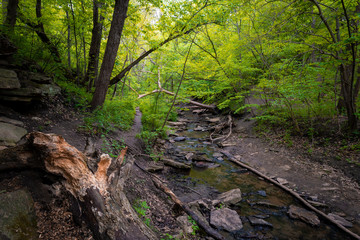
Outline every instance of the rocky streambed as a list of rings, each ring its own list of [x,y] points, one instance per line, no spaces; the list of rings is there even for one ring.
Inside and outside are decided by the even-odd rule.
[[[190,206],[192,210],[211,226],[219,230],[226,239],[350,239],[347,235],[322,219],[312,212],[307,210],[297,201],[284,191],[247,170],[236,165],[228,160],[232,158],[242,161],[242,157],[238,155],[233,155],[227,150],[230,145],[233,149],[237,144],[228,141],[213,143],[209,140],[210,133],[219,125],[228,118],[220,117],[200,109],[196,110],[181,111],[178,121],[168,123],[173,130],[169,134],[169,140],[160,142],[158,146],[164,153],[164,163],[174,168],[162,174],[167,177],[172,189],[179,198]],[[350,228],[355,232],[360,232],[359,227],[354,219],[333,211],[323,202],[319,201],[316,196],[305,196],[309,202],[335,219],[344,226]],[[288,184],[286,179],[274,178],[281,184]],[[192,231],[191,226],[188,232]]]

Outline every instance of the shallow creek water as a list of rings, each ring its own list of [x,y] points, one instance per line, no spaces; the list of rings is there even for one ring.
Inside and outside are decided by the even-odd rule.
[[[261,179],[255,175],[230,162],[225,155],[220,158],[212,156],[216,153],[218,154],[223,150],[215,144],[208,143],[209,131],[195,131],[194,129],[199,126],[206,128],[210,126],[209,122],[205,121],[205,116],[194,114],[189,110],[180,117],[189,121],[185,128],[176,132],[179,136],[186,137],[185,141],[181,141],[173,143],[173,148],[177,155],[172,157],[179,161],[186,161],[184,156],[189,152],[198,153],[203,153],[215,163],[221,166],[213,168],[201,168],[193,167],[190,171],[182,173],[176,177],[175,181],[185,182],[184,179],[192,182],[194,189],[198,189],[199,187],[213,189],[217,192],[224,192],[236,188],[240,188],[242,193],[242,201],[231,208],[237,211],[240,216],[244,226],[243,229],[235,233],[221,232],[228,239],[349,239],[347,236],[334,227],[323,222],[319,227],[313,227],[299,220],[294,220],[289,218],[287,213],[288,209],[291,204],[302,207],[294,198],[279,188]],[[250,216],[258,216],[262,218],[273,225],[273,227],[261,226],[252,226],[246,218]],[[275,205],[273,207],[257,205],[260,202],[266,202]],[[210,115],[210,118],[215,117]]]

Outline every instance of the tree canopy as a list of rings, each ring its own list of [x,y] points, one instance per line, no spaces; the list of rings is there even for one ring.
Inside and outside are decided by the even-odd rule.
[[[150,93],[160,87],[174,93],[180,85],[177,101],[201,100],[206,104],[215,104],[219,110],[240,114],[254,107],[253,102],[257,103],[261,109],[258,120],[278,124],[289,123],[296,133],[304,133],[317,121],[324,119],[342,124],[345,117],[347,129],[354,131],[358,130],[360,75],[359,46],[360,1],[348,0],[312,0],[308,1],[276,0],[131,0],[127,9],[121,5],[123,30],[117,33],[118,41],[110,44],[113,25],[118,25],[115,13],[123,0],[110,1],[104,0],[2,0],[1,32],[9,37],[18,48],[16,59],[37,63],[43,71],[63,81],[71,81],[82,86],[88,86],[88,91],[95,94],[92,103],[93,110],[104,103],[106,93],[108,98],[135,99],[142,94]],[[161,127],[174,96],[159,91],[140,100],[145,112],[149,111],[148,119],[155,128]],[[106,60],[109,53],[113,54],[113,61]],[[94,100],[101,89],[103,97]],[[106,67],[108,74],[102,74]],[[249,103],[248,99],[258,99]]]

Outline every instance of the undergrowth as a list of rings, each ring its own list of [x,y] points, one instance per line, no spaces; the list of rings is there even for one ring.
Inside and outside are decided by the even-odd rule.
[[[84,124],[78,128],[90,134],[106,134],[116,129],[127,130],[132,126],[136,111],[135,112],[136,101],[130,98],[122,99],[115,98],[111,100],[106,100],[101,108],[99,108],[92,112],[88,111],[90,102],[92,97],[92,93],[86,92],[85,88],[80,87],[73,83],[66,81],[56,81],[62,89],[64,93],[66,101],[77,108],[81,113],[85,115],[84,120]]]

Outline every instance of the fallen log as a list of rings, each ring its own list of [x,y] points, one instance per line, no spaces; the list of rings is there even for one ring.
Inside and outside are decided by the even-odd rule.
[[[113,165],[116,166],[108,178],[108,170],[113,160],[106,154],[102,154],[95,173],[90,170],[87,165],[87,159],[85,155],[74,147],[70,145],[60,136],[53,134],[46,134],[38,132],[34,132],[26,135],[26,142],[22,145],[9,150],[0,152],[0,160],[5,159],[12,155],[14,158],[5,163],[1,162],[0,166],[0,170],[10,169],[18,163],[23,168],[38,168],[55,175],[60,176],[61,181],[66,190],[73,196],[76,201],[75,212],[79,212],[93,233],[93,237],[98,240],[106,240],[110,239],[119,240],[147,239],[154,240],[159,238],[150,230],[138,216],[132,207],[123,191],[124,184],[130,173],[134,162],[134,158],[128,154],[126,163],[123,166],[122,163],[126,153],[126,149],[122,151],[119,157]],[[11,154],[12,151],[17,154]]]
[[[244,168],[245,168],[261,177],[282,189],[294,197],[298,200],[307,208],[314,212],[325,220],[329,222],[334,225],[354,239],[360,240],[360,236],[346,228],[328,216],[323,212],[319,210],[313,206],[309,203],[297,193],[289,188],[272,179],[268,177],[264,174],[254,168],[251,167],[239,161],[234,158],[230,158],[230,162],[231,161]]]

